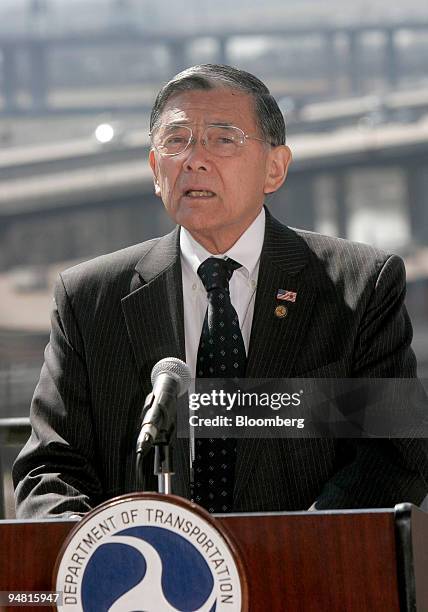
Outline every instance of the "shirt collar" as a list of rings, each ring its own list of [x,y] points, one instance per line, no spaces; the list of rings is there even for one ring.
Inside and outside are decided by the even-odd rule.
[[[223,254],[218,255],[214,255],[205,249],[202,245],[197,242],[186,228],[181,227],[180,238],[180,250],[183,263],[188,267],[197,275],[197,271],[201,263],[210,257],[227,258],[233,259],[242,265],[241,270],[250,278],[253,273],[260,258],[264,239],[265,227],[265,211],[263,207],[257,217],[231,248]]]

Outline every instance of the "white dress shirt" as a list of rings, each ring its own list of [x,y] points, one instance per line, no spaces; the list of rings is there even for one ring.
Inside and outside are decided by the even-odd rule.
[[[261,250],[263,245],[265,228],[265,212],[263,207],[261,212],[239,239],[228,251],[220,255],[213,255],[197,242],[185,228],[181,227],[180,240],[184,309],[184,321],[186,361],[192,373],[192,377],[196,378],[196,360],[203,323],[208,303],[206,290],[197,273],[200,264],[209,257],[230,258],[240,263],[242,267],[234,271],[229,285],[231,301],[238,315],[242,335],[247,355],[252,324]]]

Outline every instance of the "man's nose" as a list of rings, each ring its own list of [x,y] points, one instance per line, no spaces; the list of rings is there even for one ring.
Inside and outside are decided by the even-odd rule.
[[[203,170],[208,171],[211,165],[209,152],[207,150],[204,135],[197,138],[193,137],[186,152],[187,154],[184,163],[185,169],[193,171],[198,170]]]

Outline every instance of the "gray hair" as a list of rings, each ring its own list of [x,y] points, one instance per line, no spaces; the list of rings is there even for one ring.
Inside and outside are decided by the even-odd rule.
[[[213,64],[200,64],[189,68],[181,72],[171,79],[160,91],[153,106],[150,119],[150,132],[156,128],[163,110],[168,100],[177,93],[193,90],[209,90],[221,86],[240,90],[252,96],[254,103],[256,117],[259,128],[265,140],[274,146],[285,144],[285,123],[283,115],[276,101],[265,84],[251,73],[227,65]]]

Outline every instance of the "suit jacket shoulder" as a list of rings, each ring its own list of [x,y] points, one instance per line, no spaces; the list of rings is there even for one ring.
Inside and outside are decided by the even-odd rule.
[[[364,275],[366,279],[368,274],[378,274],[390,257],[398,266],[404,268],[401,258],[394,254],[390,254],[385,251],[367,244],[295,228],[290,228],[308,247],[312,264],[321,264],[327,271],[332,280],[337,280],[345,274],[349,282],[355,281],[357,277]]]
[[[69,287],[78,289],[81,287],[95,286],[99,287],[104,285],[108,288],[124,280],[128,283],[129,289],[129,279],[133,274],[137,264],[162,238],[156,238],[110,253],[102,255],[80,263],[61,272],[61,276],[65,284]]]
[[[311,275],[314,287],[325,293],[328,286],[332,288],[336,296],[340,296],[345,302],[353,307],[358,303],[366,302],[374,297],[376,292],[386,285],[390,287],[396,295],[401,293],[403,299],[405,294],[405,267],[401,257],[370,245],[296,228],[288,228],[288,230],[295,233],[296,239],[302,241],[308,251],[308,263],[307,268],[312,271]]]

